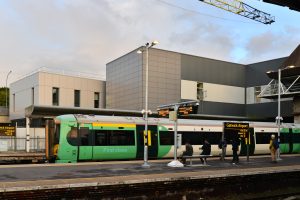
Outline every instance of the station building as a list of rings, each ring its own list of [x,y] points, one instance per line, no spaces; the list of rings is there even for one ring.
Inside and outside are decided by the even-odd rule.
[[[67,113],[71,113],[75,110],[90,109],[98,109],[105,108],[105,82],[96,78],[87,77],[82,75],[67,74],[61,71],[56,71],[46,68],[42,68],[37,71],[16,81],[10,85],[10,103],[9,114],[11,122],[17,122],[19,126],[24,126],[26,114],[26,112],[33,112],[33,110],[38,108],[42,110],[39,117],[32,121],[31,124],[35,123],[41,125],[44,118],[56,116],[59,111],[62,110]]]
[[[272,70],[278,70],[287,57],[256,63],[246,65],[207,58],[154,48],[148,48],[148,73],[149,77],[148,86],[148,100],[149,108],[155,112],[160,105],[170,104],[190,100],[199,100],[200,104],[198,108],[197,115],[201,117],[230,118],[238,118],[248,120],[255,120],[274,121],[277,114],[277,99],[266,99],[257,97],[268,84],[271,79],[267,76],[266,72]],[[108,63],[106,67],[106,107],[112,109],[129,109],[140,110],[144,109],[145,101],[145,91],[146,57],[145,50],[142,55],[135,52],[143,47],[140,47]],[[281,113],[285,121],[293,122],[293,103],[292,98],[282,99],[281,106],[282,108]]]
[[[274,121],[277,114],[277,98],[267,99],[257,97],[271,80],[267,75],[266,71],[275,71],[283,65],[287,57],[246,65],[207,58],[159,49],[149,47],[148,65],[149,69],[148,94],[149,108],[155,113],[158,106],[192,100],[200,101],[196,115],[200,118]],[[108,63],[106,67],[106,81],[96,78],[86,77],[41,69],[10,84],[10,102],[9,115],[12,122],[25,126],[25,117],[31,118],[31,125],[41,126],[46,119],[62,114],[78,113],[87,114],[131,115],[141,116],[141,112],[145,104],[145,86],[146,62],[145,51],[141,54],[136,54],[140,47]],[[293,98],[289,97],[281,100],[281,114],[286,122],[293,122]]]

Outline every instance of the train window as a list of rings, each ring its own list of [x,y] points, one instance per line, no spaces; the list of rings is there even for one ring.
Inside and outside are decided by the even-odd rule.
[[[109,144],[113,146],[122,146],[135,145],[134,138],[134,131],[122,130],[111,130],[109,134]]]
[[[277,133],[267,132],[256,132],[256,144],[268,144],[270,143],[271,135],[273,134],[277,137],[278,134]]]
[[[67,136],[67,140],[70,145],[74,146],[78,146],[78,132],[76,127],[72,127],[70,131],[68,132]]]
[[[203,144],[205,139],[207,139],[208,140],[210,144],[214,145],[219,144],[220,141],[222,137],[222,132],[180,132],[181,135],[182,133],[182,141],[184,145],[186,141],[188,141],[193,145],[201,145]]]
[[[95,145],[98,146],[106,146],[108,145],[107,138],[108,135],[106,130],[96,130],[95,133]]]
[[[293,143],[300,143],[300,134],[299,133],[297,134],[293,134]]]
[[[135,145],[134,131],[124,130],[96,130],[95,133],[95,145],[98,146],[128,146]]]
[[[159,132],[160,140],[160,145],[173,145],[174,143],[174,132],[172,131],[161,131]]]
[[[190,144],[194,145],[198,145],[203,144],[204,139],[204,135],[199,132],[179,132],[179,134],[182,134],[182,144],[184,144],[188,141]]]
[[[90,128],[82,127],[79,129],[80,141],[81,146],[92,146],[93,144],[92,134],[93,133],[89,134],[89,129]]]

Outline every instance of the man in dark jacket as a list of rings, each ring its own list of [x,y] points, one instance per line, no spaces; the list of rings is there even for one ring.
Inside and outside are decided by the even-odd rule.
[[[203,146],[201,147],[202,151],[200,155],[210,155],[211,151],[211,146],[207,139],[205,139],[204,142]],[[200,158],[200,159],[203,165],[204,161],[205,161],[206,164],[206,158],[202,159],[204,158]]]
[[[240,143],[239,138],[236,138],[232,140],[232,144],[233,158],[232,163],[235,164],[239,162],[239,157],[237,151],[238,153]]]

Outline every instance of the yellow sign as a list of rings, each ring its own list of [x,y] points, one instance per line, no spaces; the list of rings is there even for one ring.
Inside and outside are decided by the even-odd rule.
[[[6,125],[0,125],[0,136],[14,136],[16,135],[16,131],[15,127]]]
[[[146,132],[144,129],[144,144],[148,146],[151,146],[151,132],[152,131],[148,130],[148,134],[146,136]]]

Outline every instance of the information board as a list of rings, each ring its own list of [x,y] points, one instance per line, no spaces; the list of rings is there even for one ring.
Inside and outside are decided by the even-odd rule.
[[[10,124],[0,124],[0,136],[16,136],[16,128],[13,126],[8,125]]]
[[[246,144],[250,144],[249,137],[249,130],[248,132],[249,127],[249,123],[238,123],[228,122],[224,122],[224,129],[225,137],[230,140],[234,139],[239,138],[242,140],[244,140]]]

